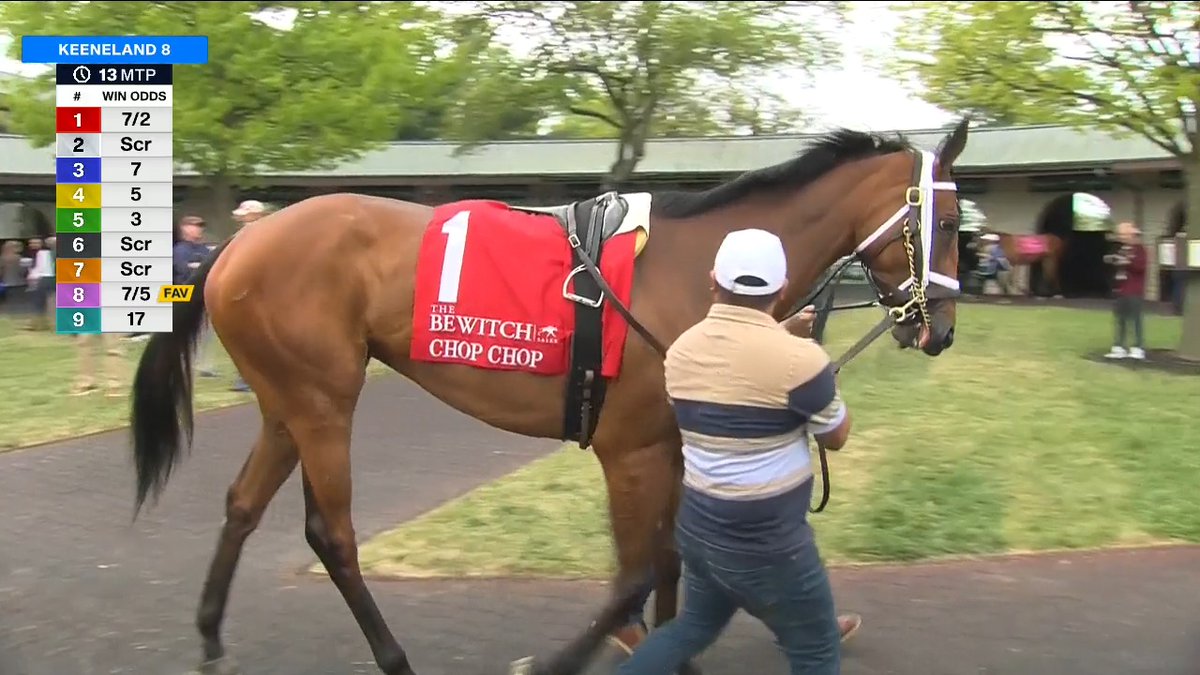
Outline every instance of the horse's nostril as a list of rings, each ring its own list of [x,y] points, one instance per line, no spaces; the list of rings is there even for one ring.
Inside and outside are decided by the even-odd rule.
[[[947,332],[944,342],[945,346],[949,347],[953,344],[954,340],[955,329],[952,326]]]

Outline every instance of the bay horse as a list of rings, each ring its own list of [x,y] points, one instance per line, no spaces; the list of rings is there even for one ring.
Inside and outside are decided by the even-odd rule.
[[[418,252],[435,209],[427,205],[354,194],[331,194],[306,199],[249,225],[219,245],[193,275],[193,300],[174,305],[174,332],[153,334],[140,359],[132,389],[131,424],[136,481],[135,518],[151,495],[156,501],[193,437],[191,360],[205,313],[238,370],[256,394],[263,425],[226,495],[225,517],[199,602],[196,623],[202,642],[202,673],[237,672],[220,636],[233,575],[245,542],[279,488],[299,464],[305,506],[304,535],[356,620],[383,674],[414,675],[410,660],[384,620],[361,574],[351,508],[351,421],[371,357],[379,360],[442,402],[494,427],[530,437],[563,439],[567,378],[420,361],[412,358]],[[721,238],[734,229],[757,227],[780,235],[789,258],[789,282],[780,306],[790,306],[837,259],[854,254],[863,262],[880,300],[895,316],[890,331],[896,343],[936,356],[952,345],[956,314],[959,210],[950,170],[968,141],[966,118],[943,139],[936,152],[918,150],[904,139],[841,129],[820,137],[793,160],[745,173],[705,192],[654,192],[648,204],[649,236],[635,262],[629,306],[610,296],[637,335],[625,341],[621,373],[608,384],[601,417],[589,442],[605,474],[618,568],[611,598],[588,629],[536,670],[556,674],[578,672],[587,653],[626,622],[642,589],[653,578],[656,626],[675,616],[680,565],[671,543],[682,474],[681,439],[663,383],[663,349],[706,315],[711,302],[708,273]],[[561,235],[575,247],[574,218]]]
[[[1034,264],[1040,264],[1042,287],[1051,296],[1060,298],[1062,290],[1060,278],[1061,260],[1066,248],[1066,241],[1061,237],[1051,233],[1017,235],[985,229],[985,232],[998,235],[1001,248],[1005,256],[1014,268],[1025,268],[1024,274],[1017,276],[1026,280],[1025,292],[1031,294],[1035,291],[1030,280],[1029,271]]]

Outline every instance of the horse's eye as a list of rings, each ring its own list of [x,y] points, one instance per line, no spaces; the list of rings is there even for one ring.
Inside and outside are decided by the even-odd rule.
[[[957,219],[949,218],[944,218],[939,221],[939,228],[943,231],[956,231],[958,228],[958,223]]]

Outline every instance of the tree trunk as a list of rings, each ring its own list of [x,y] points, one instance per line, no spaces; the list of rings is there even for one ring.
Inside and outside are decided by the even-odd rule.
[[[1189,263],[1190,271],[1186,272],[1182,280],[1184,284],[1184,302],[1182,322],[1182,333],[1178,349],[1178,355],[1184,358],[1200,361],[1200,269],[1195,268],[1200,261],[1191,260]],[[1183,158],[1186,196],[1186,214],[1200,214],[1200,151],[1194,151],[1191,155]],[[1200,239],[1200,222],[1185,222],[1185,231],[1190,239]],[[1176,252],[1178,258],[1182,252]]]
[[[226,176],[209,176],[205,186],[209,197],[206,209],[205,217],[209,224],[209,238],[214,241],[221,241],[230,236],[236,231],[237,225],[232,219],[232,211],[237,207],[232,181]]]
[[[638,130],[630,131],[622,130],[622,136],[618,143],[618,153],[617,160],[611,165],[608,173],[605,177],[602,187],[603,191],[618,190],[630,179],[645,153],[646,134]]]

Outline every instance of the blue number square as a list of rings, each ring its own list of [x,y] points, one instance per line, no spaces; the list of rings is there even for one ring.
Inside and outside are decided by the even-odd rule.
[[[56,182],[60,184],[96,184],[101,183],[101,157],[61,157],[56,159]]]

